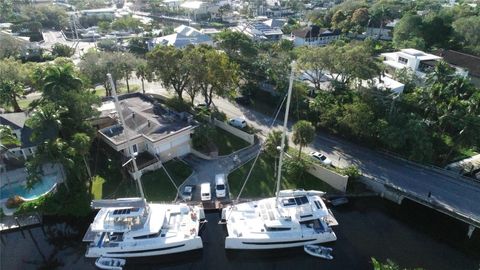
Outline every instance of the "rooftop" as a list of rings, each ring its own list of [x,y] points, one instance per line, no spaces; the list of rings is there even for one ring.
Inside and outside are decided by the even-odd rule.
[[[465,68],[469,71],[469,74],[473,76],[480,77],[480,57],[478,56],[467,54],[460,52],[452,50],[440,50],[435,52],[436,55],[443,57],[446,62],[452,65],[460,67]]]
[[[119,124],[115,124],[99,131],[116,145],[123,143],[127,140],[126,136],[125,129],[131,139],[142,136],[153,142],[167,137],[176,132],[194,127],[189,121],[186,113],[178,113],[167,108],[143,95],[137,93],[134,95],[124,95],[119,97],[119,103],[127,127],[123,127]],[[99,110],[101,114],[100,118],[108,116],[114,119],[118,117],[112,100],[103,103]]]

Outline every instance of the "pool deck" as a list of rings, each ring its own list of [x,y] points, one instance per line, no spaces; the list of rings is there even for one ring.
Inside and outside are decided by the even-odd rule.
[[[23,216],[5,216],[0,219],[0,232],[17,229],[24,227],[30,226],[37,225],[42,223],[42,218],[39,214],[36,213]]]

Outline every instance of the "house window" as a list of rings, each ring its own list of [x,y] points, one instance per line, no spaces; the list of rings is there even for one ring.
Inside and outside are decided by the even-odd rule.
[[[133,145],[133,150],[134,154],[138,154],[138,149],[136,144]]]
[[[398,62],[403,64],[407,64],[408,63],[408,59],[402,57],[398,57]]]

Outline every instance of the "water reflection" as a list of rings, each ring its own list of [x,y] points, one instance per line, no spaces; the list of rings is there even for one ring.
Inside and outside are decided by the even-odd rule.
[[[169,256],[162,256],[145,259],[127,260],[126,269],[235,269],[243,270],[276,269],[294,270],[299,269],[372,269],[369,258],[374,257],[383,261],[389,258],[405,267],[423,267],[427,269],[455,269],[478,270],[480,262],[480,232],[476,230],[471,240],[466,236],[467,226],[459,222],[411,202],[406,202],[401,206],[376,198],[353,199],[350,204],[332,209],[340,225],[334,228],[339,240],[328,245],[334,248],[334,261],[326,261],[306,255],[301,248],[267,251],[225,251],[224,244],[223,228],[217,224],[219,217],[218,213],[208,213],[207,217],[209,221],[202,235],[206,240],[202,251],[191,252]],[[25,230],[23,234],[19,231],[1,235],[0,250],[1,254],[0,269],[96,269],[93,260],[84,258],[86,246],[81,240],[93,216],[85,219],[45,219],[44,227],[37,227]]]

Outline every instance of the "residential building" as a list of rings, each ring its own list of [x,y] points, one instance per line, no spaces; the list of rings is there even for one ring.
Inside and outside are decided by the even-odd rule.
[[[432,54],[430,54],[414,49],[403,49],[397,52],[384,53],[380,55],[384,58],[383,62],[385,65],[387,74],[393,75],[396,70],[406,69],[405,68],[415,72],[415,75],[421,79],[425,78],[427,73],[433,69],[437,63],[443,57]],[[458,67],[455,67],[456,73],[462,76],[466,76],[468,72],[462,68]]]
[[[373,39],[388,40],[386,41],[392,40],[393,36],[393,30],[396,24],[398,23],[399,19],[396,19],[388,23],[384,26],[380,25],[375,26],[371,25],[366,27],[365,32],[362,34],[364,38],[368,37],[375,38]]]
[[[272,27],[268,25],[263,22],[248,22],[246,23],[242,23],[235,27],[231,27],[232,31],[236,31],[241,32],[245,34],[255,41],[276,41],[280,40],[283,34],[282,30],[277,27]]]
[[[448,63],[452,66],[463,69],[471,79],[472,83],[478,87],[480,87],[480,57],[478,56],[468,54],[452,50],[439,50],[433,53],[441,57]]]
[[[115,8],[100,8],[102,9],[97,9],[81,10],[80,12],[82,16],[92,17],[96,17],[109,19],[113,19],[115,15]]]
[[[27,159],[27,158],[35,153],[37,147],[37,143],[32,142],[30,139],[32,133],[32,129],[25,125],[27,118],[27,114],[23,112],[18,112],[16,113],[8,113],[0,114],[0,125],[5,125],[11,128],[15,137],[19,140],[20,144],[19,146],[9,149],[5,155],[7,155],[11,157]]]
[[[159,45],[166,46],[173,46],[177,48],[184,48],[190,45],[198,45],[200,44],[213,45],[213,41],[210,36],[201,32],[194,28],[189,26],[181,25],[173,30],[177,33],[161,37],[154,38],[148,42],[149,50],[152,50],[155,46]]]
[[[315,25],[310,26],[305,28],[292,31],[291,36],[292,41],[293,39],[294,46],[302,46],[306,45],[311,46],[323,46],[328,44],[334,41],[339,39],[341,36],[341,31],[337,30],[327,29],[321,28]]]
[[[121,112],[125,120],[126,126],[124,127],[119,123],[118,114],[112,99],[105,100],[99,108],[100,116],[91,122],[99,128],[98,136],[116,151],[120,152],[125,156],[129,156],[128,150],[128,138],[132,144],[134,153],[144,156],[149,156],[151,160],[160,160],[164,162],[176,157],[182,156],[190,153],[191,149],[190,137],[196,126],[193,116],[185,112],[181,113],[176,112],[159,103],[154,99],[140,93],[120,95],[119,98]]]

